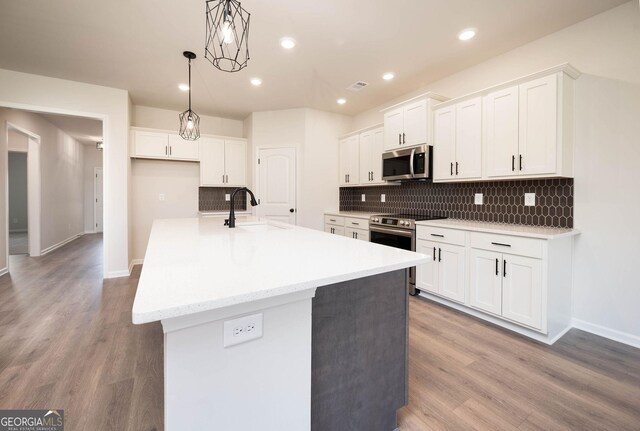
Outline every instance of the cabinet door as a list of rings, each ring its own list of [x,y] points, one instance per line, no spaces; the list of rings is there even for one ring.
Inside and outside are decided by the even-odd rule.
[[[454,170],[455,178],[480,178],[482,175],[482,101],[481,96],[473,99],[456,104],[456,122],[455,143],[456,147],[455,152],[456,156]]]
[[[173,159],[192,161],[199,161],[199,140],[195,141],[184,140],[178,134],[169,134],[169,157]]]
[[[225,169],[225,144],[223,140],[219,139],[205,138],[200,138],[200,186],[222,186],[226,184]]]
[[[359,135],[359,182],[362,184],[367,184],[372,182],[371,175],[371,166],[374,136],[373,131],[367,131]]]
[[[501,316],[502,310],[502,254],[485,250],[471,249],[469,261],[470,265],[470,286],[469,290],[470,294],[469,302],[472,307]]]
[[[518,156],[519,126],[518,86],[515,86],[488,94],[485,98],[485,111],[484,125],[486,133],[486,149],[487,177],[504,177],[518,175],[516,160]]]
[[[226,185],[231,186],[246,186],[247,152],[247,145],[245,141],[235,140],[225,140],[225,163]]]
[[[427,99],[423,99],[418,101],[405,105],[404,110],[404,125],[403,146],[409,146],[425,144],[427,143],[427,123],[428,119],[427,108]]]
[[[347,181],[347,177],[349,168],[349,160],[348,162],[349,154],[349,150],[348,139],[344,139],[339,142],[339,183],[342,187],[348,185]]]
[[[542,328],[542,266],[540,260],[531,258],[504,254],[503,259],[503,269],[502,316],[511,320],[538,329]]]
[[[433,261],[416,267],[416,286],[418,289],[432,293],[438,294],[438,272],[439,266],[437,258],[438,254],[438,248],[439,244],[431,241],[418,240],[416,243],[416,252],[424,254],[432,257]]]
[[[338,235],[340,236],[344,236],[345,232],[345,228],[340,226],[325,224],[325,232]]]
[[[382,155],[384,151],[384,128],[380,128],[373,131],[373,138],[370,153],[370,161],[369,165],[372,173],[372,183],[377,184],[384,184],[385,182],[382,178]]]
[[[404,124],[404,112],[402,107],[384,113],[384,148],[386,151],[400,148],[402,144],[402,136]]]
[[[433,155],[434,159],[433,166],[434,173],[433,174],[434,180],[445,180],[454,178],[455,146],[455,106],[449,106],[435,111],[434,116],[434,142]]]
[[[164,133],[152,132],[134,130],[135,147],[134,156],[137,157],[164,158],[168,158],[168,134]]]
[[[347,237],[351,238],[368,242],[369,240],[369,232],[368,230],[345,227],[344,230],[344,235]]]
[[[522,159],[520,164],[520,159],[516,160],[517,168],[522,175],[541,174],[550,174],[556,172],[557,129],[557,76],[554,74],[549,76],[537,79],[519,86],[519,155]]]
[[[347,139],[347,144],[346,142],[347,150],[346,148],[347,183],[349,185],[357,185],[360,183],[359,180],[359,136],[356,135]]]
[[[439,294],[445,297],[458,302],[464,303],[465,299],[465,248],[461,246],[457,246],[446,244],[440,244],[438,251],[439,268],[438,281],[438,290]]]

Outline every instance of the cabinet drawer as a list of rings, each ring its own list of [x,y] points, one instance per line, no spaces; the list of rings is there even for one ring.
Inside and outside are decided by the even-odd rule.
[[[344,221],[344,226],[346,227],[350,227],[354,229],[363,229],[368,230],[369,225],[369,221],[367,219],[353,218],[345,218]]]
[[[325,215],[325,223],[328,224],[339,226],[344,226],[345,220],[345,218],[341,216],[329,215]]]
[[[464,246],[465,244],[465,236],[466,232],[461,230],[443,228],[427,226],[417,226],[417,240],[425,240],[434,241]]]
[[[349,227],[345,227],[345,231],[344,235],[347,237],[364,241],[369,241],[369,231],[364,229],[354,229]]]
[[[542,242],[543,240],[485,233],[470,232],[470,246],[474,248],[488,250],[517,255],[526,256],[537,258],[542,258]]]

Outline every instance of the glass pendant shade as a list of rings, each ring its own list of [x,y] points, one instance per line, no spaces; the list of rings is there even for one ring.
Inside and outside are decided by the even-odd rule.
[[[218,69],[228,72],[236,72],[246,67],[249,59],[248,39],[250,14],[242,8],[240,2],[236,0],[208,0],[206,4],[206,36],[205,57]]]
[[[196,55],[192,52],[186,51],[182,53],[189,61],[189,106],[187,110],[179,114],[180,126],[179,135],[184,139],[193,141],[199,139],[200,135],[199,126],[200,117],[191,108],[191,60],[196,58]]]

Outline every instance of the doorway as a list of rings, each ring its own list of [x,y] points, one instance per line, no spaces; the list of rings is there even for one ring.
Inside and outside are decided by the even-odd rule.
[[[94,228],[96,233],[103,233],[103,167],[95,167],[94,170]]]
[[[9,151],[8,156],[8,185],[9,205],[8,209],[9,213],[9,255],[25,255],[29,253],[28,234],[28,198],[27,152],[15,151]]]
[[[296,148],[265,148],[258,150],[258,192],[260,200],[260,204],[257,208],[258,215],[265,218],[292,224],[296,224],[297,217],[296,200]]]

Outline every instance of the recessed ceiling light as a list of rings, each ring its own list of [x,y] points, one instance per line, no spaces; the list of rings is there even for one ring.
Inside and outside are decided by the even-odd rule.
[[[458,36],[459,40],[465,41],[468,40],[472,39],[476,34],[476,29],[472,28],[468,28],[460,32]]]
[[[250,81],[252,85],[256,86],[260,86],[262,84],[262,80],[258,78],[252,78]]]
[[[280,43],[283,48],[287,49],[291,49],[295,47],[296,43],[294,39],[290,37],[284,37],[280,39]]]
[[[393,73],[389,72],[387,73],[386,73],[382,76],[384,80],[388,81],[393,79],[395,75]]]
[[[346,103],[346,99],[342,98],[341,98],[337,100],[337,103],[341,105],[344,105]]]
[[[182,83],[178,85],[178,88],[182,91],[188,91],[189,89],[189,85]]]

